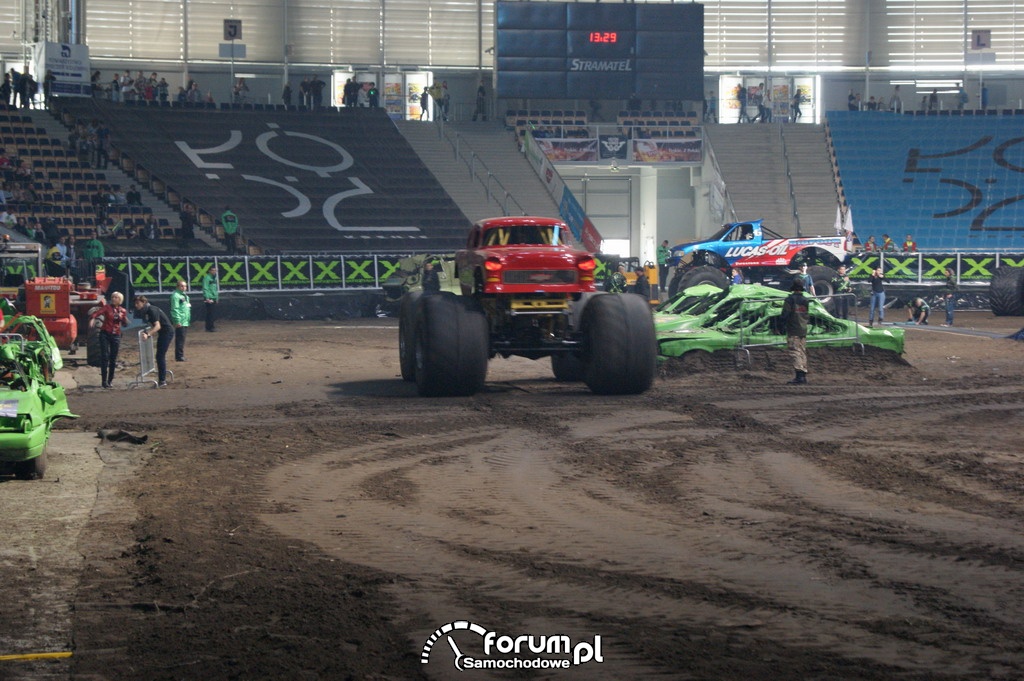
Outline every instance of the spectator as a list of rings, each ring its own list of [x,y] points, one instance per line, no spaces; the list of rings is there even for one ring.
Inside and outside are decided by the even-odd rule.
[[[137,189],[135,185],[131,184],[125,195],[125,203],[130,206],[142,206],[142,199],[141,194]]]
[[[957,98],[958,110],[962,111],[969,102],[969,97],[962,83],[958,84],[958,96]]]
[[[933,88],[932,92],[928,95],[927,108],[928,111],[937,111],[939,106],[939,100],[938,98],[937,89]]]
[[[292,104],[292,90],[290,85],[287,81],[283,87],[281,96],[282,102],[286,107],[290,107]]]
[[[905,253],[912,253],[917,252],[917,244],[909,233],[902,245],[902,251]]]
[[[894,242],[888,234],[883,234],[882,237],[883,239],[880,250],[884,252],[896,252],[896,246]]]
[[[472,121],[476,121],[479,115],[484,123],[487,121],[487,114],[486,107],[487,103],[485,86],[482,80],[478,86],[476,94],[475,105]]]
[[[869,309],[869,326],[873,326],[876,310],[877,309],[879,323],[881,326],[884,322],[885,301],[884,274],[880,268],[875,268],[869,278],[871,289],[871,295]]]
[[[930,307],[926,301],[921,297],[917,297],[912,300],[908,309],[908,322],[920,325],[927,325],[930,312]]]
[[[902,111],[902,102],[899,85],[895,85],[889,100],[889,110],[898,113]]]
[[[420,110],[419,120],[422,121],[427,114],[429,103],[429,91],[426,87],[421,91],[419,100]]]
[[[224,233],[225,244],[229,255],[233,255],[237,254],[238,248],[238,235],[239,223],[237,215],[230,209],[230,206],[225,206],[225,211],[220,215],[220,220]]]
[[[233,102],[237,104],[243,103],[247,100],[249,89],[244,78],[239,77],[237,80],[232,91]]]
[[[785,300],[782,308],[781,319],[787,339],[787,346],[791,354],[796,377],[787,383],[797,385],[806,384],[807,368],[806,341],[809,319],[809,304],[804,295],[803,282],[798,278],[791,284],[791,293]]]
[[[99,239],[98,232],[94,230],[90,239],[84,242],[81,248],[81,254],[87,276],[91,278],[95,273],[95,267],[97,263],[105,257],[105,248],[103,244]]]
[[[731,284],[735,285],[744,283],[744,281],[741,269],[738,267],[733,267],[731,271]]]
[[[814,286],[813,281],[808,271],[808,265],[806,262],[801,264],[796,279],[801,281],[804,291],[814,295]]]
[[[158,239],[160,232],[155,216],[151,213],[146,217],[143,227],[139,230],[139,236],[146,239],[153,240]]]
[[[140,333],[143,340],[155,339],[154,355],[158,373],[158,387],[167,387],[166,353],[174,336],[174,330],[166,313],[161,309],[151,304],[143,294],[134,298],[133,305],[137,317],[142,319],[149,327]]]
[[[878,252],[879,248],[873,235],[867,238],[869,239],[863,244],[863,250],[866,252]]]
[[[170,300],[170,319],[174,327],[175,353],[175,362],[185,362],[184,352],[187,332],[191,319],[191,303],[187,293],[188,283],[182,279],[177,282],[176,290],[171,293]]]
[[[219,284],[216,274],[215,268],[203,274],[202,283],[202,291],[204,300],[205,320],[205,332],[215,332],[215,320],[216,306],[219,300]]]
[[[194,207],[188,203],[184,203],[180,212],[179,217],[181,225],[180,232],[181,245],[183,249],[187,250],[191,247],[191,243],[195,236],[194,234],[195,220]]]
[[[121,292],[116,291],[111,294],[109,303],[102,306],[92,316],[94,323],[98,323],[101,359],[100,363],[102,387],[106,389],[112,387],[120,345],[122,329],[128,325],[127,313],[123,305],[124,296]]]
[[[428,294],[438,293],[440,290],[440,285],[439,274],[436,269],[433,261],[428,259],[423,265],[422,288],[425,295]]]
[[[161,77],[156,87],[157,91],[157,97],[161,105],[166,104],[169,98],[169,91],[170,87],[169,84],[164,77]]]
[[[942,326],[949,327],[953,326],[956,301],[956,296],[958,291],[958,287],[955,274],[952,269],[946,267],[945,272],[946,281],[944,286],[945,322]]]
[[[666,286],[668,277],[668,271],[669,267],[668,262],[671,257],[671,250],[669,246],[669,242],[666,238],[658,248],[656,254],[656,259],[658,264],[659,280],[659,285],[663,291],[666,290]]]
[[[636,279],[633,289],[634,293],[643,297],[645,301],[649,301],[651,297],[651,289],[649,279],[646,270],[643,266],[639,266],[635,271]]]
[[[834,308],[836,316],[842,319],[849,319],[849,311],[850,295],[852,291],[852,284],[850,278],[844,265],[839,265],[836,275],[831,282],[835,298],[835,303]]]

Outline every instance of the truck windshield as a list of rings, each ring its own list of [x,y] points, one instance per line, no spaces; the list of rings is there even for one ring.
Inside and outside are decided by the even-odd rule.
[[[565,245],[569,243],[569,234],[559,226],[515,225],[516,226],[494,228],[487,232],[484,238],[484,246],[533,245]]]

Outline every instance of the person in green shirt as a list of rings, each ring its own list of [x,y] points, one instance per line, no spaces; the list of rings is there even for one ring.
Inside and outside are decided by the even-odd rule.
[[[236,255],[238,248],[238,230],[239,224],[237,215],[231,211],[230,206],[225,206],[225,210],[220,217],[221,224],[224,231],[226,247],[229,255]]]
[[[191,320],[191,303],[187,293],[188,283],[182,278],[178,283],[175,291],[170,294],[170,320],[174,328],[175,354],[175,360],[179,362],[185,362],[184,351],[187,331]]]
[[[85,268],[85,276],[90,278],[94,277],[96,264],[105,257],[105,247],[99,239],[97,233],[94,229],[90,239],[86,241],[81,247],[81,253]]]
[[[671,250],[669,246],[669,242],[666,238],[657,249],[656,256],[658,267],[658,273],[659,277],[658,281],[659,287],[662,291],[667,291],[668,261],[671,256]]]
[[[219,297],[219,284],[216,275],[213,271],[209,271],[203,276],[201,284],[205,309],[205,329],[208,333],[216,331],[215,326],[215,312]]]

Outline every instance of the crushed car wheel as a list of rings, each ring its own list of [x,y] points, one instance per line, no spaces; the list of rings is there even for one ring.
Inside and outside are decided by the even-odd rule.
[[[1024,315],[1024,268],[1003,266],[996,269],[991,280],[989,295],[991,310],[995,316],[1017,316]]]
[[[599,394],[639,394],[651,386],[656,371],[657,347],[653,320],[649,304],[639,296],[607,294],[592,298],[583,310],[582,329],[584,340],[584,380],[592,392]]]
[[[17,479],[24,480],[36,480],[43,479],[47,465],[47,454],[46,449],[36,457],[25,461],[17,462],[14,466],[14,474]]]
[[[401,375],[404,381],[415,381],[415,321],[417,305],[423,291],[412,291],[404,294],[401,298],[399,313],[399,354]]]
[[[415,378],[420,396],[468,396],[480,391],[483,387],[486,375],[489,352],[489,328],[487,318],[477,302],[470,298],[444,292],[420,297],[416,309],[415,336]]]

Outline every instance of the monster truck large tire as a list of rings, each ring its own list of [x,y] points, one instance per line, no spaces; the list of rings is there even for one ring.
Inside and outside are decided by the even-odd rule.
[[[657,348],[654,326],[649,304],[639,296],[607,294],[593,297],[584,309],[581,328],[584,341],[584,366],[583,379],[592,392],[599,394],[639,394],[651,386],[656,370]]]
[[[996,269],[991,280],[989,296],[991,309],[995,316],[1017,316],[1024,315],[1024,267],[1008,267],[1004,266]]]
[[[551,356],[551,361],[553,373],[556,380],[562,382],[578,382],[584,380],[585,370],[585,365],[582,359],[574,353],[556,353]]]
[[[821,266],[812,266],[808,268],[808,274],[811,278],[814,290],[810,293],[818,298],[824,304],[830,302],[834,293],[832,282],[838,275],[837,271],[831,267]]]
[[[415,381],[415,347],[416,331],[415,326],[417,305],[423,291],[412,291],[404,294],[401,298],[399,309],[399,350],[401,375],[404,381]]]
[[[489,328],[487,318],[477,302],[470,298],[443,292],[437,294],[422,296],[417,304],[415,342],[415,378],[419,395],[428,397],[449,396],[468,396],[480,391],[484,385],[489,354]]]
[[[729,286],[729,279],[720,269],[706,265],[691,268],[675,276],[670,283],[669,290],[669,297],[675,296],[678,292],[700,284],[711,284],[726,290]]]

